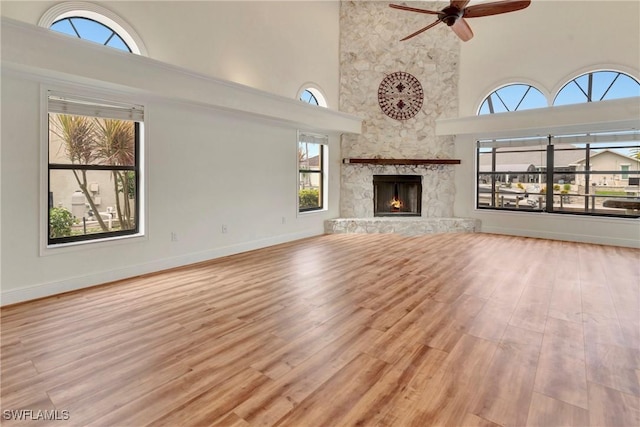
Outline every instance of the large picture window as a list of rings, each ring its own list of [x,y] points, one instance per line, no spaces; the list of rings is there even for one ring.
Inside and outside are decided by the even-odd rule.
[[[323,210],[324,204],[325,160],[325,155],[327,138],[323,136],[304,134],[300,134],[298,144],[298,170],[299,174],[298,197],[298,202],[299,212],[304,212],[318,210]]]
[[[604,133],[576,135],[562,135],[504,140],[494,140],[478,141],[477,154],[477,208],[536,212],[546,212],[639,218],[640,214],[640,188],[637,181],[640,176],[640,133],[635,130]]]
[[[48,244],[52,245],[138,234],[140,229],[140,184],[141,180],[140,157],[141,132],[144,113],[141,106],[127,105],[99,100],[75,97],[49,92],[48,97],[48,172],[47,176],[48,190]]]

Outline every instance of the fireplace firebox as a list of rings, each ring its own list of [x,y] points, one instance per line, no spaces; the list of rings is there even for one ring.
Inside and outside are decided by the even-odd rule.
[[[391,216],[421,216],[422,175],[373,175],[374,199],[374,216],[378,217]]]

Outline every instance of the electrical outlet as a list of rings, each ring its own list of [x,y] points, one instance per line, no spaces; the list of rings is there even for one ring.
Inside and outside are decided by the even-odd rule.
[[[175,242],[178,241],[178,236],[177,232],[171,232],[171,241]]]
[[[228,228],[226,224],[223,224],[221,228],[221,232],[223,233],[227,233],[228,232]]]

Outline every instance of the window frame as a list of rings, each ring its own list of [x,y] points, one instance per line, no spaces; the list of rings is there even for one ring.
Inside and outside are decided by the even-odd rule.
[[[44,13],[38,22],[38,26],[48,29],[56,22],[66,18],[79,17],[89,19],[97,22],[109,28],[117,34],[131,50],[131,53],[144,56],[148,56],[147,49],[142,39],[131,25],[117,14],[106,8],[92,3],[84,2],[63,2],[53,6]]]
[[[538,137],[507,139],[487,139],[476,142],[476,162],[475,209],[504,212],[535,213],[635,219],[640,218],[640,212],[626,211],[622,213],[599,212],[595,204],[597,199],[630,197],[624,196],[598,194],[595,178],[620,175],[620,170],[594,170],[590,162],[596,156],[604,152],[619,149],[633,149],[627,144],[634,143],[640,146],[640,134],[636,130],[611,132],[564,135],[549,135],[545,137]],[[533,174],[539,177],[537,182],[540,188],[537,192],[529,190],[526,185],[524,191],[507,189],[501,192],[496,189],[498,182],[495,178],[506,172],[498,170],[497,154],[523,153],[532,151],[540,152],[544,158],[543,165]],[[577,197],[584,199],[584,209],[564,207],[566,198],[562,188],[554,188],[568,183],[554,179],[559,175],[571,175],[575,185],[584,186],[584,194],[568,193],[567,198]],[[585,165],[569,164],[570,170],[555,161],[555,154],[561,151],[573,151],[584,153],[583,160]],[[481,198],[483,182],[482,176],[491,176],[490,188],[491,198],[486,206],[486,196]],[[480,157],[482,153],[491,152],[491,170],[488,172],[483,169]],[[537,207],[520,207],[525,198],[529,201],[536,201]],[[629,168],[628,175],[640,176],[640,162],[635,169]],[[510,204],[501,203],[500,195],[510,200]],[[537,183],[531,181],[526,184]],[[510,192],[517,194],[506,194]]]
[[[124,96],[98,90],[68,86],[42,86],[41,91],[41,105],[40,194],[40,255],[44,256],[67,251],[80,250],[87,244],[105,246],[143,239],[147,240],[146,227],[148,221],[146,205],[147,195],[146,180],[147,162],[146,149],[147,145],[144,119],[126,119],[135,122],[135,162],[134,166],[115,167],[107,165],[94,166],[89,164],[86,170],[107,170],[120,169],[135,170],[136,181],[135,204],[135,229],[85,235],[79,238],[59,238],[52,240],[49,233],[49,209],[51,205],[50,194],[50,170],[59,170],[82,169],[79,164],[58,165],[50,169],[49,154],[49,99],[50,95],[66,97],[73,99],[99,103],[106,105],[127,105],[141,108],[144,117],[145,105],[131,98]],[[68,114],[82,115],[75,111]],[[107,116],[102,117],[107,119],[120,117],[111,117]]]
[[[328,135],[315,134],[306,132],[298,132],[298,136],[296,145],[297,149],[296,151],[298,155],[296,164],[297,170],[297,194],[296,201],[297,213],[302,215],[317,212],[327,211],[327,207],[328,199],[327,195],[328,179],[327,163],[328,153]],[[300,192],[302,189],[302,181],[300,178],[303,173],[319,174],[319,206],[308,208],[300,208]],[[315,170],[305,169],[301,168],[300,160],[300,143],[311,144],[315,144],[319,146],[319,169]]]
[[[624,97],[607,97],[607,96],[620,77],[634,81],[640,89],[640,81],[632,75],[626,72],[614,69],[598,69],[585,72],[578,75],[569,80],[558,89],[553,98],[551,105],[556,106],[573,105],[578,104],[604,101],[608,100],[626,98]],[[599,99],[594,99],[594,94],[593,89],[594,79],[603,74],[609,73],[616,74]],[[558,103],[559,97],[567,90],[571,90],[575,85],[584,96],[584,100],[568,103],[566,102]],[[586,78],[587,82],[586,90],[580,84],[578,79]],[[628,96],[633,98],[633,95]]]
[[[324,92],[316,85],[312,83],[306,83],[298,90],[297,99],[302,102],[309,105],[327,108],[328,106]],[[316,103],[302,99],[303,95],[308,92]]]

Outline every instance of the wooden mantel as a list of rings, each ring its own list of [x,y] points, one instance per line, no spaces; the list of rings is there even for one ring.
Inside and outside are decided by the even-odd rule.
[[[461,164],[461,159],[398,159],[376,158],[343,158],[343,164],[364,164],[387,165],[420,165],[443,164]]]

